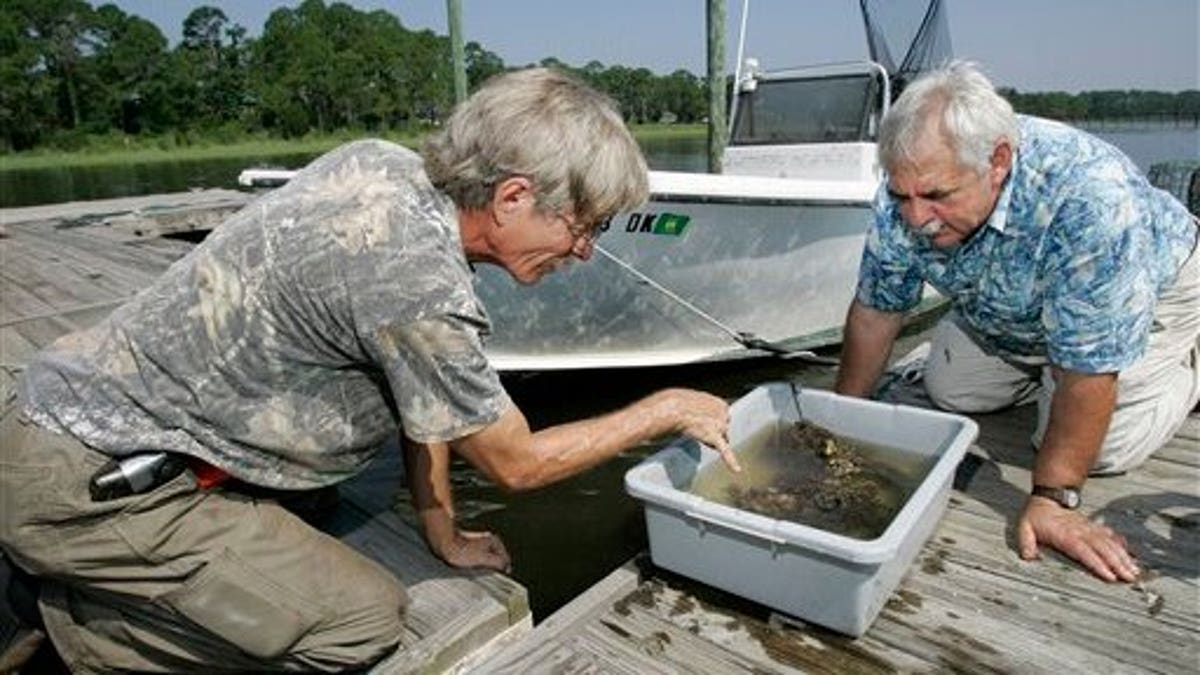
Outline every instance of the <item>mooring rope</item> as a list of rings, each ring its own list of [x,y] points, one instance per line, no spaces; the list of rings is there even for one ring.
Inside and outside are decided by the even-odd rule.
[[[685,309],[717,328],[745,348],[764,352],[787,359],[797,359],[805,362],[822,365],[838,365],[838,359],[820,356],[810,351],[790,349],[778,343],[766,340],[748,331],[738,331],[703,310],[599,245],[593,244],[594,250],[623,270]]]

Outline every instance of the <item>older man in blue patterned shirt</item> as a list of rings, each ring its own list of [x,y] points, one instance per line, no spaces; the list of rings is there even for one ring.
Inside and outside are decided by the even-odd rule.
[[[1016,115],[972,64],[958,62],[919,79],[904,92],[881,125],[879,156],[888,174],[876,201],[876,217],[863,253],[857,295],[846,319],[844,360],[838,376],[838,392],[869,395],[886,363],[904,312],[917,304],[925,281],[952,300],[952,312],[938,324],[925,370],[926,389],[939,407],[965,412],[984,412],[1037,399],[1039,407],[1033,487],[1017,528],[1021,557],[1036,558],[1039,544],[1067,553],[1104,580],[1134,581],[1140,572],[1121,535],[1078,514],[1080,489],[1089,474],[1117,474],[1140,464],[1172,436],[1200,397],[1200,265],[1197,222],[1175,198],[1152,187],[1123,154],[1097,138],[1059,123]]]

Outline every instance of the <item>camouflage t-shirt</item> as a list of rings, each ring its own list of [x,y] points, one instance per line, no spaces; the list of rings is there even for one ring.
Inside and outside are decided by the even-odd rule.
[[[43,427],[67,433],[111,456],[161,448],[198,457],[248,482],[282,488],[308,488],[334,483],[356,473],[399,426],[408,437],[423,442],[452,440],[474,432],[497,420],[511,403],[483,352],[481,341],[490,324],[474,292],[452,202],[430,185],[418,156],[400,146],[376,140],[345,145],[314,161],[284,186],[254,201],[216,229],[205,242],[169,268],[158,281],[93,328],[60,339],[28,365],[21,387],[30,415]]]

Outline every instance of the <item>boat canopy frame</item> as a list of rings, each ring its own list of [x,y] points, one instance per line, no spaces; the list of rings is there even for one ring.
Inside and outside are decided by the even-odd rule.
[[[879,63],[870,60],[829,63],[760,73],[754,59],[748,59],[735,91],[729,146],[819,143],[873,142],[883,115],[887,112],[891,99],[891,83],[886,69]]]

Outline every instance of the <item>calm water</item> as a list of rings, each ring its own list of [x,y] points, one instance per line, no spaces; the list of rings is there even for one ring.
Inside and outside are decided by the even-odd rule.
[[[253,167],[297,169],[302,167],[316,157],[312,152],[263,158],[251,156],[231,159],[141,163],[93,167],[68,167],[28,170],[0,171],[0,208],[182,191],[198,188],[221,188],[238,189],[237,178],[242,170]],[[701,172],[706,171],[705,140],[686,138],[653,141],[642,144],[653,169]]]
[[[1151,165],[1159,162],[1177,160],[1200,160],[1200,128],[1131,129],[1091,129],[1092,133],[1108,141],[1122,150],[1144,171],[1148,171]]]
[[[453,479],[464,527],[493,530],[502,536],[514,558],[513,576],[529,589],[531,608],[539,621],[647,546],[641,505],[624,494],[623,473],[660,446],[650,445],[633,450],[584,475],[543,490],[517,495],[503,494],[462,463],[455,465]],[[691,386],[731,399],[768,380],[797,378],[808,383],[797,371],[804,366],[761,360],[756,362],[658,369],[591,371],[506,379],[504,383],[535,429],[613,410],[664,386]],[[136,165],[90,169],[53,169],[34,171],[0,171],[0,207],[177,191],[205,187],[235,188],[237,173],[256,164],[296,169],[311,160],[311,154],[261,160],[257,158]],[[1096,132],[1127,152],[1143,170],[1158,161],[1200,158],[1200,129],[1104,130]],[[664,139],[643,145],[650,167],[662,170],[705,171],[705,139]]]
[[[268,160],[256,157],[178,162],[161,162],[98,167],[0,171],[0,207],[6,207],[179,191],[212,187],[237,188],[237,174],[247,167],[300,168],[313,158],[312,153],[272,157]],[[1155,162],[1200,158],[1200,128],[1166,128],[1134,129],[1097,128],[1092,131],[1121,148],[1145,171]],[[706,141],[703,137],[643,142],[643,147],[651,168],[663,170],[701,172],[706,170]]]
[[[254,157],[176,162],[166,161],[93,167],[69,167],[29,170],[0,171],[0,207],[7,207],[185,191],[197,188],[237,188],[237,176],[243,169],[260,166],[279,168],[300,168],[313,159],[313,153],[272,157],[269,161]]]

